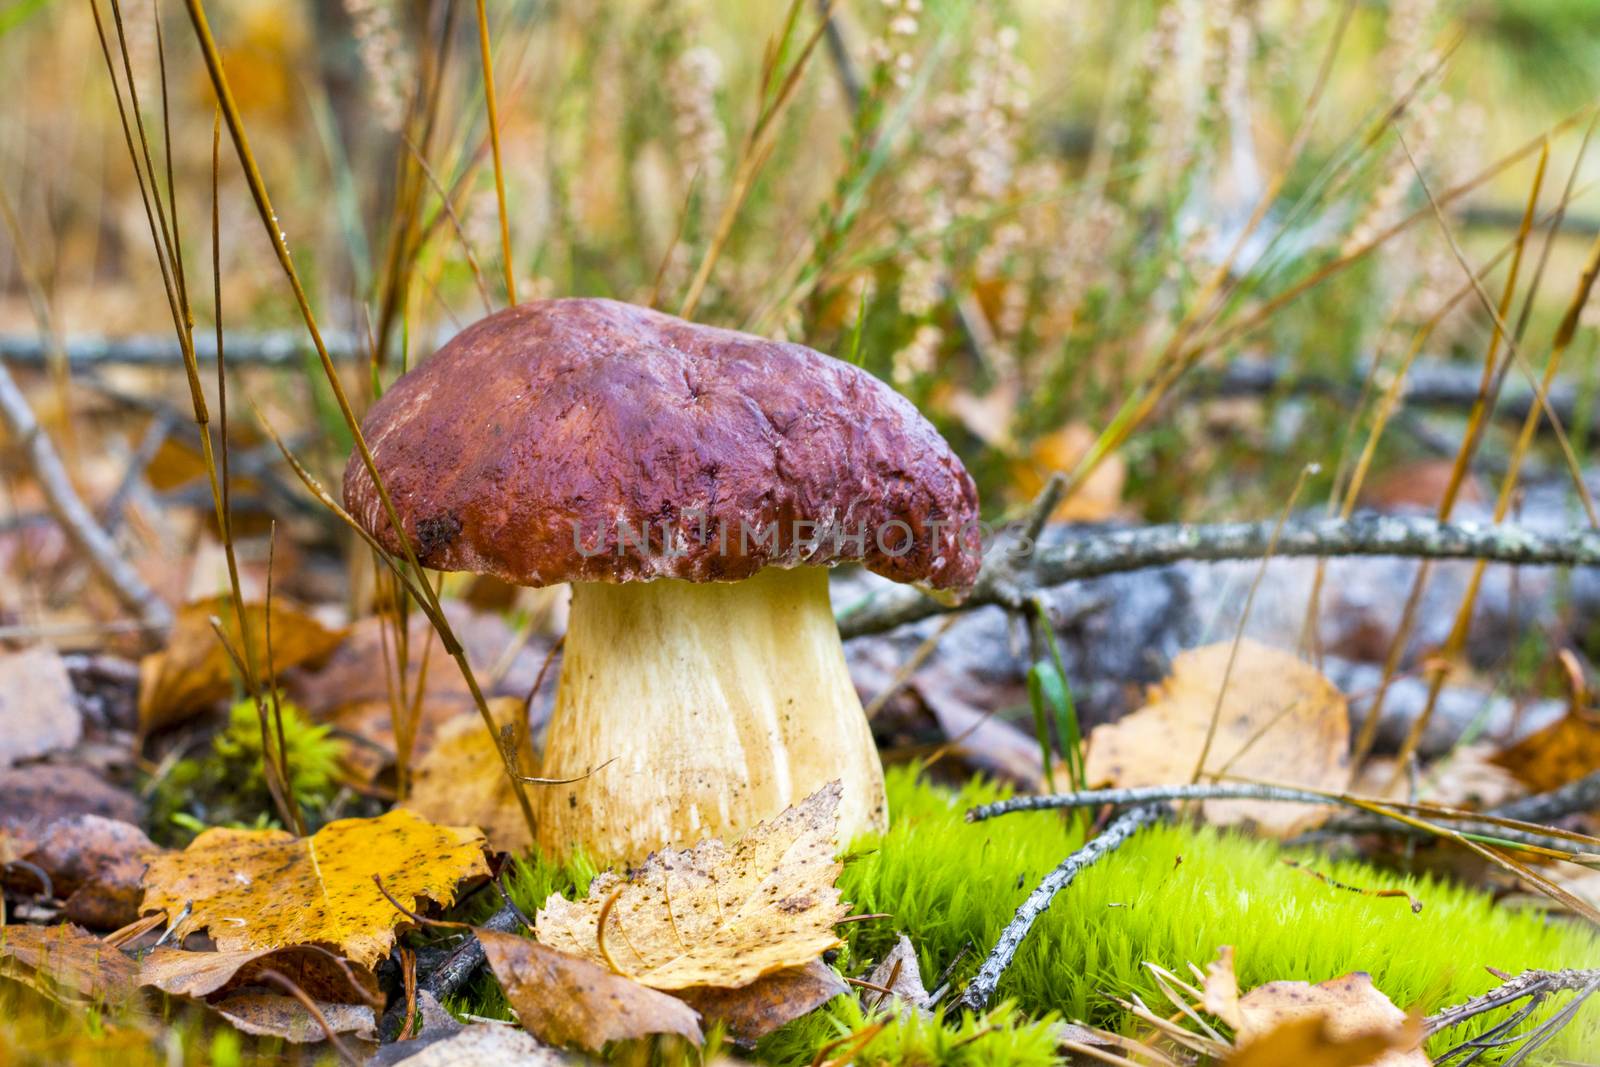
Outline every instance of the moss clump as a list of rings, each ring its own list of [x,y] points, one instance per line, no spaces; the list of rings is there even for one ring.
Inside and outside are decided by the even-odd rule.
[[[1212,960],[1222,945],[1235,945],[1242,988],[1281,978],[1319,981],[1361,969],[1400,1006],[1428,1012],[1485,991],[1498,983],[1485,967],[1509,971],[1591,965],[1600,954],[1600,939],[1574,924],[1497,908],[1486,893],[1450,883],[1301,852],[1298,858],[1334,880],[1370,889],[1402,888],[1423,902],[1423,912],[1414,915],[1403,899],[1379,898],[1339,890],[1281,862],[1285,851],[1272,843],[1205,828],[1165,826],[1144,832],[1074,881],[1037,923],[997,990],[1028,1013],[1050,1011],[1117,1030],[1126,1022],[1108,997],[1137,993],[1151,1003],[1165,1002],[1143,965],[1147,960],[1178,971]],[[966,809],[1004,796],[994,785],[973,781],[957,794],[922,783],[911,769],[896,768],[889,775],[892,828],[879,842],[857,842],[859,857],[847,865],[840,884],[859,912],[888,912],[894,919],[845,927],[853,958],[865,961],[883,954],[900,931],[910,935],[931,982],[969,942],[973,946],[954,978],[968,978],[1022,900],[1046,873],[1083,842],[1077,823],[1053,813],[1017,814],[975,825],[964,821]],[[1579,1052],[1600,1042],[1600,1011],[1592,1010],[1569,1026],[1552,1051]],[[1442,1038],[1438,1049],[1470,1035],[1465,1027]]]
[[[276,825],[272,820],[273,804],[264,774],[260,725],[254,701],[244,700],[231,707],[227,725],[212,738],[210,751],[203,758],[179,760],[156,788],[151,807],[151,834],[159,843],[181,846],[205,827],[215,825],[260,828]],[[331,736],[331,727],[310,723],[295,705],[283,700],[281,711],[291,788],[303,813],[314,825],[332,801],[337,787],[342,742]]]
[[[1017,1067],[1059,1062],[1050,1030],[1062,1016],[1117,1030],[1132,1029],[1111,998],[1136,994],[1153,1004],[1167,1003],[1143,965],[1149,961],[1178,971],[1212,960],[1222,945],[1234,945],[1242,988],[1281,978],[1316,982],[1361,969],[1400,1006],[1426,1013],[1485,991],[1498,983],[1485,967],[1506,971],[1591,965],[1600,954],[1600,940],[1576,925],[1530,913],[1496,908],[1488,894],[1453,883],[1325,857],[1207,828],[1173,824],[1145,831],[1075,881],[1036,924],[998,988],[1001,1005],[981,1019],[894,1019],[853,1058],[864,1065],[978,1063]],[[887,776],[892,818],[888,834],[856,841],[839,884],[858,912],[885,912],[894,918],[846,925],[838,967],[860,976],[905,932],[917,947],[923,975],[930,984],[970,945],[951,978],[957,986],[969,978],[1019,904],[1043,876],[1083,842],[1078,823],[1054,813],[1018,814],[976,825],[964,821],[966,809],[1007,795],[995,785],[974,781],[957,792],[930,785],[912,769],[895,768]],[[853,997],[841,997],[761,1042],[756,1058],[778,1064],[809,1064],[821,1047],[873,1024]],[[536,858],[515,864],[507,880],[511,896],[529,915],[552,893],[583,894],[596,870],[583,858],[564,865]],[[455,1011],[504,1018],[510,1013],[493,979],[482,975],[448,1005]],[[1584,1012],[1548,1049],[1552,1056],[1575,1055],[1600,1044],[1599,1005]],[[1281,862],[1287,854],[1344,884],[1376,889],[1402,888],[1424,903],[1415,915],[1403,899],[1371,897],[1337,889]],[[1436,1038],[1434,1052],[1482,1031],[1503,1014]],[[488,913],[498,901],[485,899],[475,906]]]

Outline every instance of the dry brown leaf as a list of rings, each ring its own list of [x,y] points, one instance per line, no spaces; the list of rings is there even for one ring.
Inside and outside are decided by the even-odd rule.
[[[1207,966],[1203,987],[1202,1005],[1205,1011],[1217,1017],[1236,1030],[1243,1024],[1239,1006],[1240,992],[1234,964],[1234,948],[1230,945],[1221,947],[1217,959]]]
[[[219,618],[233,648],[243,656],[244,646],[239,634],[238,615],[226,597],[213,597],[188,604],[179,609],[165,649],[145,656],[140,665],[139,724],[143,734],[177,722],[208,704],[233,694],[236,681],[235,668],[209,620]],[[329,655],[343,640],[343,631],[330,631],[306,611],[277,596],[271,604],[272,668],[277,671]],[[267,671],[266,638],[267,612],[263,604],[251,603],[246,606],[251,648],[264,683]]]
[[[22,651],[0,656],[0,767],[70,748],[77,744],[82,734],[82,718],[66,668],[58,654],[48,646],[36,646]]]
[[[1345,697],[1321,674],[1292,654],[1244,639],[1230,676],[1226,673],[1232,643],[1224,642],[1186,651],[1174,658],[1169,678],[1151,689],[1146,705],[1117,722],[1094,728],[1089,741],[1085,774],[1090,783],[1127,787],[1189,782],[1193,777],[1226,675],[1228,681],[1206,767],[1208,774],[1335,792],[1345,791],[1349,781],[1349,720]],[[1328,809],[1254,801],[1210,801],[1205,804],[1206,819],[1221,826],[1247,822],[1279,837],[1301,832],[1327,818]]]
[[[654,853],[626,879],[610,871],[593,880],[588,898],[574,902],[553,894],[536,917],[537,936],[545,944],[598,963],[607,963],[607,950],[618,971],[656,989],[678,990],[698,986],[740,987],[772,972],[805,964],[839,943],[833,927],[849,912],[834,884],[843,868],[834,856],[841,785],[836,781],[746,833],[731,849],[711,838],[688,850],[666,848]],[[597,938],[599,914],[615,893],[607,918],[604,952]]]
[[[494,849],[514,853],[525,852],[533,842],[512,784],[505,771],[497,737],[491,736],[476,710],[456,715],[436,732],[430,747],[414,767],[410,792],[404,806],[439,824],[478,826]],[[511,732],[523,774],[535,774],[537,765],[529,738],[524,702],[517,698],[496,698],[488,702],[496,722]]]
[[[892,990],[895,997],[916,1008],[928,1008],[930,996],[922,980],[919,961],[914,947],[909,938],[901,934],[893,948],[877,964],[868,975],[867,983]],[[860,991],[864,1005],[871,1007],[882,1007],[887,999],[882,993],[867,988]]]
[[[1238,1001],[1239,1020],[1235,1037],[1242,1050],[1233,1067],[1247,1063],[1257,1067],[1292,1063],[1301,1067],[1427,1067],[1431,1061],[1420,1050],[1421,1028],[1374,986],[1368,974],[1356,972],[1315,985],[1297,981],[1271,982],[1253,989]],[[1257,1043],[1278,1053],[1276,1060],[1253,1048]]]
[[[676,1034],[699,1046],[703,1040],[696,1013],[686,1003],[613,972],[598,963],[555,950],[526,937],[486,930],[477,931],[487,959],[523,1027],[544,1043],[562,1047],[574,1045],[598,1052],[609,1042],[629,1040],[657,1034]]]
[[[476,829],[436,826],[408,811],[396,810],[374,819],[348,819],[331,822],[311,837],[298,840],[281,831],[206,830],[185,850],[153,858],[146,876],[142,911],[163,910],[175,917],[192,904],[192,909],[175,930],[177,938],[207,928],[221,951],[321,944],[369,968],[392,948],[396,926],[405,920],[371,880],[380,874],[389,893],[408,908],[425,899],[449,906],[462,879],[488,875],[481,834]]]
[[[379,986],[372,972],[353,964],[343,967],[325,952],[306,947],[282,948],[207,952],[157,947],[142,960],[139,970],[139,983],[173,995],[200,999],[253,983],[261,971],[271,969],[291,980],[315,1000],[338,1002],[370,1001],[379,995]]]
[[[1558,721],[1501,753],[1493,762],[1510,771],[1534,793],[1553,790],[1600,768],[1600,714],[1575,709]]]
[[[1391,758],[1369,758],[1358,771],[1350,791],[1361,796],[1406,801],[1415,801],[1471,810],[1483,810],[1501,805],[1525,795],[1527,790],[1514,774],[1497,763],[1497,753],[1493,746],[1482,742],[1457,746],[1447,755],[1429,765],[1415,781],[1415,790],[1410,776],[1395,773],[1396,761]]]
[[[312,1043],[326,1040],[326,1031],[297,998],[286,994],[240,991],[209,1006],[236,1028],[251,1035],[275,1037],[294,1043]],[[374,1040],[376,1033],[376,1013],[370,1005],[314,1002],[335,1035],[348,1034],[362,1040]]]
[[[848,991],[848,987],[838,973],[820,959],[814,959],[808,964],[771,973],[746,986],[733,989],[701,987],[676,991],[676,995],[697,1011],[705,1023],[723,1022],[731,1039],[742,1044],[751,1044],[788,1023],[818,1008],[835,997]]]
[[[139,803],[132,794],[108,784],[101,775],[76,764],[37,763],[13,768],[0,768],[0,827],[35,841],[56,820],[78,814],[91,813],[127,822],[136,822],[139,817]]]
[[[50,876],[56,897],[66,899],[65,913],[68,920],[91,928],[114,929],[133,921],[138,915],[142,877],[148,857],[162,851],[136,825],[89,814],[59,819],[47,826],[25,858]]]
[[[8,925],[0,928],[0,977],[16,980],[59,1002],[117,1006],[132,1000],[137,990],[137,966],[131,959],[81,927],[65,924],[54,926]]]

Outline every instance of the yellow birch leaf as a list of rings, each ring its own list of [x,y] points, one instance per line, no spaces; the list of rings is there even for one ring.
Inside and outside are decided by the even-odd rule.
[[[672,990],[701,986],[738,988],[776,971],[803,965],[839,943],[833,927],[849,912],[834,884],[843,868],[834,855],[841,786],[836,780],[788,810],[748,831],[731,849],[711,838],[688,850],[665,848],[653,854],[626,878],[610,871],[593,880],[588,898],[575,902],[553,894],[535,919],[537,938],[551,947],[607,966],[649,987]],[[597,938],[598,920],[608,901],[604,945]]]
[[[186,850],[154,857],[145,876],[142,911],[162,910],[175,917],[192,908],[175,930],[176,938],[206,928],[221,952],[315,944],[331,948],[367,968],[376,964],[393,947],[396,926],[406,921],[372,881],[376,873],[394,898],[410,909],[426,898],[448,907],[463,879],[488,875],[482,834],[476,829],[438,826],[399,808],[375,819],[348,819],[331,822],[309,838],[297,839],[281,831],[206,830]]]
[[[1239,1024],[1235,1030],[1240,1052],[1229,1060],[1230,1067],[1258,1067],[1292,1063],[1300,1067],[1429,1067],[1430,1061],[1421,1050],[1421,1027],[1372,984],[1369,974],[1356,972],[1315,985],[1299,981],[1277,981],[1256,987],[1238,1001]]]

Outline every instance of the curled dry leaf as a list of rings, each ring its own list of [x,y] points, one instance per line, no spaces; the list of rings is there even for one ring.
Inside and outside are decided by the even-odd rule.
[[[354,965],[343,967],[324,951],[303,947],[280,949],[259,949],[206,952],[157,947],[140,961],[139,983],[172,995],[203,999],[254,983],[261,972],[270,969],[286,977],[316,1001],[372,1003],[380,994],[378,983],[370,970]]]
[[[236,676],[233,663],[211,624],[212,617],[219,619],[232,647],[243,656],[245,647],[239,633],[238,614],[227,597],[214,597],[187,604],[178,612],[165,649],[146,656],[140,663],[139,728],[143,734],[180,721],[204,706],[232,694]],[[306,611],[276,596],[271,603],[272,669],[277,670],[319,659],[331,653],[343,639],[343,632],[329,630]],[[246,604],[251,650],[263,684],[267,670],[266,639],[267,609],[262,603]]]
[[[702,987],[680,990],[675,994],[698,1012],[705,1023],[723,1022],[729,1037],[742,1044],[751,1044],[849,990],[841,976],[819,958],[804,965],[771,973],[746,986],[733,989]]]
[[[0,767],[73,747],[82,737],[82,719],[67,670],[58,653],[45,646],[37,646],[22,651],[0,656]]]
[[[131,959],[81,927],[67,924],[52,926],[0,926],[0,977],[14,979],[61,1003],[92,1005],[116,1005],[130,1002],[137,990],[137,967]]]
[[[1243,1023],[1239,1005],[1240,991],[1234,965],[1234,948],[1230,945],[1221,947],[1217,959],[1207,966],[1203,986],[1202,1005],[1205,1011],[1215,1016],[1237,1031]]]
[[[1560,720],[1530,736],[1497,756],[1494,762],[1512,773],[1533,792],[1548,792],[1584,776],[1600,767],[1600,714],[1575,708]]]
[[[425,898],[449,906],[462,880],[487,875],[482,836],[476,829],[437,826],[408,811],[396,810],[374,819],[346,819],[329,823],[311,837],[299,840],[281,831],[206,830],[185,850],[153,858],[146,875],[142,911],[165,910],[170,917],[192,908],[174,932],[177,937],[206,928],[221,951],[279,948],[305,944],[325,945],[365,967],[374,966],[393,946],[396,925],[405,920],[371,880],[378,874],[393,897],[410,908]]]
[[[251,1035],[279,1038],[294,1043],[312,1043],[326,1040],[327,1034],[322,1025],[297,998],[286,994],[259,992],[239,992],[209,1005],[236,1028]],[[348,1034],[362,1040],[375,1040],[376,1014],[370,1005],[314,1002],[334,1035]]]
[[[1349,784],[1349,719],[1345,698],[1324,676],[1292,654],[1244,639],[1230,675],[1227,671],[1232,642],[1213,644],[1178,654],[1166,681],[1152,687],[1146,705],[1115,723],[1095,727],[1089,741],[1085,773],[1090,783],[1127,787],[1188,782],[1193,778],[1214,713],[1218,721],[1206,764],[1206,774],[1342,793]],[[1277,836],[1291,836],[1324,821],[1329,809],[1255,801],[1211,801],[1204,804],[1207,820],[1224,826],[1247,822]],[[1219,715],[1216,699],[1223,693]]]
[[[477,711],[467,711],[449,720],[436,732],[431,746],[414,767],[410,791],[404,806],[439,824],[479,826],[493,848],[512,853],[524,852],[533,844],[499,751],[500,740],[490,734]],[[501,726],[503,738],[508,730],[522,773],[534,774],[537,766],[530,742],[523,700],[516,698],[495,698],[489,702],[495,721]]]
[[[577,1046],[598,1052],[609,1042],[635,1039],[657,1034],[676,1034],[699,1046],[703,1039],[696,1012],[683,1002],[611,971],[598,963],[553,949],[525,937],[487,930],[477,931],[488,962],[524,1028],[541,1041],[557,1046]]]
[[[613,963],[619,972],[657,989],[678,990],[699,986],[740,987],[776,971],[803,965],[839,943],[833,927],[849,912],[834,884],[843,868],[834,855],[841,786],[836,780],[772,819],[756,825],[731,848],[711,838],[688,850],[667,848],[653,854],[625,879],[610,871],[593,880],[588,898],[574,902],[553,894],[536,917],[537,936],[544,944],[601,964]],[[596,938],[602,910],[607,910],[604,949]]]
[[[1241,1051],[1230,1063],[1235,1067],[1292,1064],[1305,1067],[1427,1067],[1430,1061],[1421,1050],[1421,1027],[1372,984],[1369,974],[1356,972],[1315,985],[1297,981],[1277,981],[1257,987],[1238,1000],[1236,1039]]]
[[[869,984],[892,990],[894,997],[915,1008],[927,1008],[930,995],[922,980],[918,958],[914,947],[909,938],[901,934],[893,947],[876,965],[866,978]],[[887,996],[875,990],[863,988],[860,993],[864,1006],[875,1008],[886,1006]]]

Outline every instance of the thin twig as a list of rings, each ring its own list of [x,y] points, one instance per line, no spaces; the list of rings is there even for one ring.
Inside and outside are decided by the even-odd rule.
[[[1070,855],[1039,883],[1019,907],[1013,919],[1001,934],[995,946],[959,999],[958,1004],[961,1009],[974,1013],[983,1011],[995,991],[1002,976],[1035,922],[1048,908],[1054,897],[1083,871],[1120,846],[1138,831],[1164,817],[1167,812],[1162,805],[1149,805],[1134,808],[1121,815],[1098,836]]]
[[[1465,820],[1455,828],[1464,835],[1486,837],[1527,848],[1559,853],[1564,857],[1594,855],[1575,851],[1570,846],[1578,842],[1557,832],[1541,833],[1529,826],[1509,826],[1483,820],[1505,816],[1456,811],[1429,806],[1413,806],[1348,795],[1292,787],[1246,782],[1228,782],[1211,784],[1163,785],[1080,791],[1072,793],[1019,796],[971,808],[965,818],[972,823],[1018,812],[1208,800],[1246,800],[1344,806],[1370,813],[1387,811],[1420,810],[1437,819]],[[1409,832],[1421,829],[1402,823],[1379,818],[1360,822],[1359,830]]]
[[[1016,555],[1003,550],[991,553],[966,600],[947,604],[904,586],[884,591],[840,618],[840,630],[847,637],[877,633],[939,614],[996,604],[1020,610],[1033,592],[1070,582],[1188,561],[1207,562],[1261,558],[1268,550],[1276,520],[1205,525],[1173,524],[1112,531],[1075,533],[1066,541]],[[1546,534],[1509,524],[1441,523],[1429,518],[1394,516],[1360,516],[1349,519],[1296,520],[1285,525],[1272,554],[1278,557],[1399,556],[1426,559],[1471,559],[1519,565],[1600,566],[1600,533],[1582,528]]]

